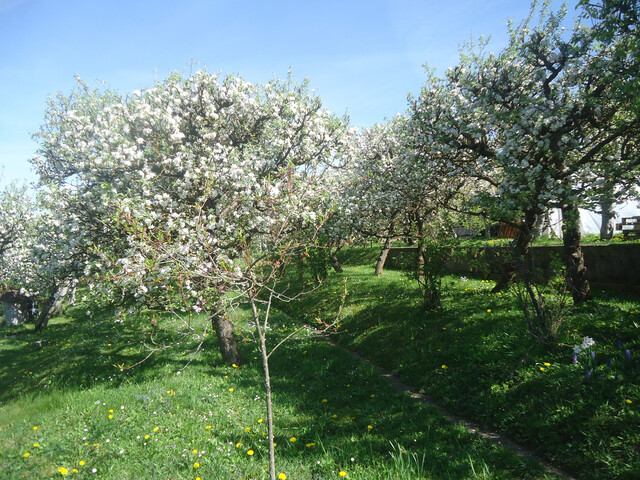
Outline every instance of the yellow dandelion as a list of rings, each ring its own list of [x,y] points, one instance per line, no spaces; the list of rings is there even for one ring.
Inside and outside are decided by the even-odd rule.
[[[545,367],[539,367],[540,370],[543,371],[545,370]]]
[[[250,427],[247,427],[243,430],[248,433],[248,431],[249,433],[251,429],[250,428]]]
[[[491,309],[487,309],[487,312],[490,313],[493,311]]]
[[[229,388],[228,390],[229,392],[233,392],[234,390],[234,388]]]
[[[250,450],[247,451],[247,455],[252,456],[254,455],[254,451],[250,449]]]
[[[81,466],[85,465],[85,461],[81,460],[80,462],[79,460],[79,465]]]
[[[39,427],[37,426],[33,426],[33,430],[38,430]]]
[[[367,427],[370,431],[371,429],[372,431],[373,427],[372,425],[368,425]]]
[[[340,471],[339,474],[340,477],[346,477],[347,473],[344,471]]]
[[[154,427],[153,431],[156,432],[159,430],[159,427]]]
[[[258,419],[257,423],[258,422],[259,423],[263,423],[263,419],[262,418]]]
[[[192,452],[193,454],[197,454],[198,452],[197,448],[196,450],[195,448]]]
[[[632,400],[628,399],[625,400],[627,404],[631,404],[632,402]]]
[[[113,409],[109,409],[109,413],[113,413],[115,411]]]
[[[327,399],[323,399],[322,402],[322,403],[326,403],[329,401]]]
[[[547,362],[544,362],[544,365],[547,367],[551,366],[551,364]]]
[[[193,465],[194,468],[199,468],[200,466],[201,465],[197,462],[196,461]]]
[[[150,435],[148,434],[147,435],[146,434],[144,438],[146,439],[149,439],[150,437]]]
[[[281,480],[286,480],[287,477],[286,476],[284,473],[280,473],[278,476],[278,479]]]
[[[237,442],[239,443],[236,443],[235,447],[238,448],[243,445],[242,442]]]
[[[73,468],[72,471],[73,473],[77,473],[78,471],[78,469],[77,468]]]
[[[109,419],[113,419],[113,415],[111,414],[109,414],[108,417]]]
[[[68,474],[68,470],[66,468],[62,467],[61,466],[58,470],[58,472],[62,475],[66,475]]]
[[[208,430],[212,428],[212,426],[210,425],[208,425],[204,428]]]
[[[30,456],[30,452],[26,452],[22,455],[26,458],[28,458]]]
[[[297,440],[296,437],[291,437],[290,440],[290,442],[295,442]]]
[[[238,365],[234,363],[233,365],[232,363],[232,367],[234,368],[238,368]]]
[[[440,367],[444,370],[446,370],[448,368],[447,365],[443,365]]]
[[[371,398],[375,398],[375,394],[371,394],[370,397]]]
[[[40,444],[36,442],[36,443],[33,444],[33,447],[40,447]]]

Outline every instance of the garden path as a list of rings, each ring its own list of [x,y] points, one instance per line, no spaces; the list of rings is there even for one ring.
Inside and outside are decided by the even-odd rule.
[[[540,464],[547,474],[554,475],[564,480],[577,480],[576,478],[542,459],[533,452],[505,436],[490,429],[486,426],[458,416],[442,408],[435,400],[424,394],[415,392],[394,373],[370,362],[370,360],[356,352],[347,349],[337,342],[329,333],[307,326],[310,331],[314,331],[318,335],[337,347],[347,352],[360,362],[365,363],[375,369],[380,376],[384,378],[387,382],[399,391],[409,395],[414,401],[428,405],[436,410],[451,423],[462,425],[469,434],[478,435],[483,438],[512,451],[520,458],[532,460]]]

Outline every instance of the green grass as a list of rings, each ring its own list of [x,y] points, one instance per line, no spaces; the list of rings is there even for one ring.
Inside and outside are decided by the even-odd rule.
[[[0,327],[0,446],[0,479],[44,478],[156,479],[261,479],[267,477],[266,423],[261,368],[244,309],[238,313],[237,324],[246,340],[240,346],[247,363],[237,368],[224,365],[218,352],[215,335],[207,335],[205,318],[192,315],[183,320],[170,315],[149,312],[133,316],[107,310],[88,312],[84,304],[51,321],[46,331],[35,333],[32,326]],[[300,328],[300,334],[277,350],[272,357],[272,381],[274,393],[277,469],[291,479],[335,479],[344,471],[347,479],[550,479],[536,465],[520,460],[510,452],[449,423],[430,407],[417,404],[385,383],[370,365],[358,363],[346,352]],[[276,311],[269,341],[273,344],[296,327],[289,318]],[[397,308],[405,302],[411,303],[411,285],[396,286]],[[323,316],[334,303],[335,297],[329,294],[316,313]],[[387,320],[382,309],[371,316],[381,329]],[[370,302],[363,301],[363,310],[387,302],[370,295]],[[150,347],[159,349],[145,361],[130,369],[149,355]],[[380,340],[396,338],[388,332]],[[407,350],[399,339],[394,344]],[[360,348],[356,335],[352,343]]]
[[[396,372],[415,389],[428,394],[452,412],[485,423],[509,435],[570,472],[589,479],[640,479],[640,301],[637,295],[595,289],[595,301],[566,311],[558,331],[555,345],[545,346],[529,335],[521,312],[512,293],[490,294],[493,281],[480,279],[463,280],[452,276],[444,278],[442,309],[426,313],[421,311],[417,284],[399,271],[387,270],[380,279],[375,276],[373,266],[377,253],[375,247],[344,252],[344,273],[330,275],[327,283],[314,294],[304,298],[302,303],[290,306],[292,315],[312,324],[329,323],[335,316],[343,283],[346,277],[349,291],[344,317],[334,338],[346,347],[360,352],[372,361]],[[585,335],[595,339],[595,365],[586,365],[586,354],[577,365],[572,362],[573,346],[580,343]],[[592,372],[589,380],[584,376],[588,367]],[[627,360],[626,349],[632,357]]]

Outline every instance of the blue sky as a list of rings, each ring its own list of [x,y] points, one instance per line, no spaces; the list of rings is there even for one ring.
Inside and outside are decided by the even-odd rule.
[[[19,179],[35,180],[28,161],[38,149],[30,136],[42,125],[48,97],[59,91],[67,93],[73,88],[76,74],[92,86],[101,82],[122,92],[153,86],[155,79],[163,79],[172,71],[188,71],[192,65],[217,72],[238,74],[254,83],[267,81],[274,76],[285,77],[290,66],[296,79],[308,78],[326,107],[337,114],[349,113],[352,125],[363,127],[370,126],[405,110],[408,92],[417,94],[425,77],[423,65],[427,63],[439,73],[457,63],[459,43],[484,35],[492,37],[492,49],[498,52],[506,43],[507,19],[519,21],[527,15],[530,5],[529,0],[325,0],[319,1],[137,0],[0,0],[0,185]],[[569,17],[574,18],[576,0],[569,0]]]

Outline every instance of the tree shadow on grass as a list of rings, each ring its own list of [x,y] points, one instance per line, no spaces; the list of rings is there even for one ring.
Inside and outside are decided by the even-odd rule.
[[[176,334],[176,330],[163,329],[162,321],[171,321],[168,316],[156,320],[157,326],[152,325],[153,313],[136,318],[116,317],[112,309],[96,313],[89,316],[80,307],[68,309],[64,316],[53,318],[46,329],[36,332],[31,324],[16,327],[0,326],[0,378],[4,379],[0,395],[1,404],[54,387],[62,387],[72,390],[83,389],[100,384],[107,384],[115,388],[123,382],[144,378],[147,373],[154,375],[158,365],[176,370],[189,361],[190,356],[197,348],[199,340],[189,335]],[[194,366],[206,360],[201,356],[191,361]],[[206,340],[207,346],[216,342],[214,335]],[[158,350],[145,360],[153,348]],[[150,341],[152,331],[154,342]],[[135,368],[128,368],[139,363]]]

